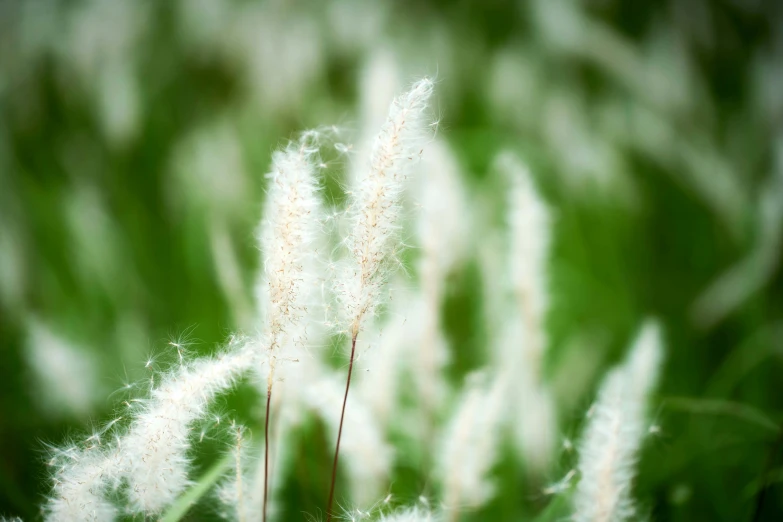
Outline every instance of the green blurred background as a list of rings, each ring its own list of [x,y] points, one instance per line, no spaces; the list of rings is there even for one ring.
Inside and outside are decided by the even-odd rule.
[[[499,150],[512,149],[526,159],[555,215],[551,275],[550,349],[546,365],[560,405],[562,433],[574,437],[603,370],[619,360],[641,319],[657,316],[666,330],[667,359],[653,417],[662,433],[644,448],[636,494],[655,520],[780,520],[783,516],[782,395],[783,309],[780,257],[783,232],[783,3],[774,1],[414,1],[254,2],[222,0],[176,1],[2,1],[0,8],[0,513],[34,520],[48,487],[43,443],[58,443],[110,417],[122,398],[110,393],[143,376],[149,354],[164,354],[171,338],[188,335],[194,351],[206,353],[248,322],[258,255],[254,238],[271,151],[305,128],[335,124],[350,134],[360,132],[367,99],[363,79],[377,57],[393,56],[402,85],[425,74],[437,76],[439,134],[456,153],[473,202],[491,208],[504,192],[490,166]],[[448,377],[455,383],[486,360],[479,255],[452,276],[443,321],[453,354]],[[286,521],[322,510],[329,456],[322,428],[316,423],[300,432],[301,464],[291,472],[285,490]],[[495,501],[466,520],[523,520],[548,502],[509,460],[495,470],[503,485]],[[35,360],[56,355],[58,343],[89,355],[80,368],[61,360],[62,373],[50,375]],[[400,464],[394,485],[400,497],[414,498],[426,488],[426,477]],[[249,419],[260,418],[252,390],[239,389],[221,407]],[[331,163],[327,195],[339,200],[340,158]],[[208,463],[224,447],[218,440],[198,457]],[[585,382],[570,382],[573,367]],[[574,464],[564,455],[562,473]]]

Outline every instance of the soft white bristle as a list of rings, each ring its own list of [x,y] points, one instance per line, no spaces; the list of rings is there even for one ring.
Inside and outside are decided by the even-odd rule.
[[[251,468],[259,462],[263,471],[263,459],[259,459],[247,441],[242,427],[233,426],[235,441],[233,450],[234,464],[232,472],[217,487],[216,496],[223,509],[217,513],[224,519],[240,522],[253,522],[262,520],[263,473],[259,483],[252,475]]]
[[[266,205],[261,227],[260,240],[263,257],[263,275],[258,294],[263,321],[261,347],[268,351],[268,387],[271,387],[280,348],[287,343],[303,342],[305,329],[300,327],[299,321],[303,316],[306,304],[304,298],[308,286],[313,284],[313,276],[307,269],[308,261],[313,255],[312,246],[319,230],[321,217],[314,157],[319,149],[314,142],[315,132],[305,133],[302,139],[284,150],[274,152]]]
[[[52,522],[79,520],[94,522],[109,522],[115,520],[120,510],[105,497],[105,492],[110,486],[111,478],[116,472],[119,455],[115,452],[108,452],[96,447],[84,450],[73,447],[57,450],[50,463],[56,468],[54,475],[54,488],[44,508],[45,520]]]
[[[152,390],[151,397],[143,403],[143,409],[134,419],[127,434],[121,438],[122,460],[120,467],[128,482],[128,498],[132,512],[152,514],[158,513],[181,493],[189,483],[188,474],[190,466],[191,424],[206,413],[209,405],[216,395],[232,386],[238,377],[249,370],[257,359],[247,345],[238,345],[231,351],[216,356],[185,363],[166,376],[160,385]]]
[[[36,387],[34,397],[48,413],[55,416],[72,414],[83,415],[89,413],[98,394],[97,376],[98,372],[94,360],[84,348],[74,345],[58,335],[45,325],[34,318],[28,321],[28,335],[26,355],[29,364],[35,375]]]
[[[123,489],[129,501],[125,512],[149,515],[158,514],[178,497],[189,483],[188,474],[190,466],[191,429],[194,422],[205,415],[212,400],[256,364],[256,357],[250,346],[238,339],[233,339],[227,351],[216,356],[190,361],[184,360],[173,370],[162,376],[160,384],[153,388],[149,398],[131,400],[139,409],[126,431],[119,427],[120,416],[92,433],[83,444],[55,450],[50,463],[55,469],[53,491],[44,509],[48,520],[55,521],[75,520],[110,521],[116,518],[118,510],[107,498],[108,493]]]
[[[478,373],[470,376],[454,413],[445,431],[439,452],[438,471],[443,487],[442,500],[445,507],[450,510],[457,510],[467,507],[476,508],[488,501],[494,494],[495,488],[489,477],[489,472],[496,462],[499,430],[501,420],[504,388],[502,379],[482,373]]]
[[[508,249],[506,259],[511,299],[496,308],[502,314],[497,364],[503,365],[508,386],[509,416],[517,450],[523,456],[527,469],[532,472],[541,473],[547,470],[551,463],[557,441],[557,418],[554,404],[543,375],[543,360],[547,345],[545,322],[549,307],[548,290],[548,269],[551,228],[549,210],[536,189],[527,167],[512,152],[504,152],[497,158],[496,165],[505,176],[509,189],[507,200]]]
[[[400,72],[394,53],[389,49],[381,47],[374,50],[365,63],[361,72],[360,81],[359,103],[360,113],[359,141],[354,155],[347,171],[347,183],[352,186],[356,186],[365,173],[371,155],[375,133],[383,124],[388,115],[390,102],[403,86],[400,79]]]
[[[431,278],[441,280],[468,255],[471,236],[471,209],[468,204],[468,200],[457,158],[445,142],[437,139],[428,144],[419,167],[420,174],[416,195],[421,208],[417,220],[417,233],[422,253],[422,283],[425,284]]]
[[[395,99],[391,106],[388,117],[373,144],[369,169],[352,190],[349,216],[351,233],[346,240],[350,259],[344,267],[337,285],[337,292],[350,334],[356,336],[364,318],[373,314],[380,298],[381,291],[396,257],[398,245],[395,239],[399,228],[400,202],[406,176],[420,154],[426,127],[426,108],[434,86],[431,79],[423,79],[413,85],[410,91]]]
[[[548,290],[548,269],[551,221],[548,208],[536,190],[529,172],[523,163],[511,153],[504,153],[497,160],[499,166],[507,176],[510,184],[508,199],[509,254],[509,273],[514,295],[524,327],[526,340],[524,350],[527,355],[527,363],[533,366],[534,373],[538,373],[542,356],[547,343],[544,327],[544,320],[549,307]]]
[[[619,522],[634,519],[636,511],[631,492],[640,447],[647,427],[645,420],[646,402],[657,380],[662,358],[662,347],[659,330],[656,324],[648,322],[643,327],[623,365],[611,371],[605,379],[599,391],[597,402],[591,409],[590,419],[585,429],[580,447],[579,469],[581,476],[573,501],[574,509],[574,520],[578,522]]]

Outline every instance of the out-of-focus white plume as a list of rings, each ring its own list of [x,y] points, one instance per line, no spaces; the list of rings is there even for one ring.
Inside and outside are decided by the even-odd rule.
[[[551,463],[557,441],[557,419],[553,401],[543,374],[543,361],[548,342],[545,325],[549,306],[548,285],[548,273],[551,221],[548,208],[536,190],[529,172],[523,163],[509,151],[498,156],[497,166],[503,173],[510,188],[507,201],[508,249],[506,263],[511,292],[510,298],[501,318],[499,334],[496,338],[498,363],[504,368],[502,375],[507,384],[509,420],[513,429],[516,446],[531,471],[542,473]]]
[[[391,471],[393,452],[392,448],[387,442],[373,414],[358,395],[355,394],[349,398],[345,414],[340,450],[341,462],[346,464],[350,483],[351,501],[360,506],[370,506],[387,487],[387,481]],[[307,404],[320,415],[326,424],[333,442],[336,441],[340,419],[340,410],[334,406],[342,403],[345,388],[343,376],[324,372],[317,381],[311,382],[305,390]]]
[[[663,355],[663,350],[658,325],[648,321],[642,328],[631,350],[624,363],[610,372],[604,380],[599,391],[597,401],[590,410],[590,419],[585,429],[579,449],[580,458],[578,467],[581,477],[573,499],[574,514],[573,519],[578,522],[620,522],[634,519],[637,513],[632,496],[632,488],[639,451],[646,429],[645,417],[648,398],[657,382]]]
[[[54,333],[47,327],[36,319],[29,319],[28,324],[28,338],[25,353],[29,366],[33,371],[37,385],[34,398],[49,413],[60,416],[70,414],[84,416],[90,412],[95,401],[99,398],[96,362],[86,350],[71,343]]]
[[[356,393],[366,404],[382,428],[389,428],[399,410],[401,375],[409,357],[418,345],[421,336],[420,313],[422,308],[417,294],[404,291],[396,291],[384,317],[372,322],[357,342],[357,358]]]
[[[455,410],[444,432],[438,451],[437,474],[442,486],[442,502],[446,509],[455,512],[465,508],[477,508],[493,497],[495,488],[489,476],[489,472],[496,462],[505,391],[502,379],[485,373],[476,373],[469,376]]]

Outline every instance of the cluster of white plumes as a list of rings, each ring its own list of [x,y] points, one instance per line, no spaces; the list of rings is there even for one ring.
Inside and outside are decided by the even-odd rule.
[[[234,339],[225,352],[209,357],[186,361],[161,377],[161,384],[153,385],[149,397],[128,402],[129,413],[133,418],[124,432],[118,428],[120,417],[88,438],[84,445],[55,450],[50,463],[55,467],[53,491],[45,508],[47,520],[59,521],[74,520],[114,520],[119,510],[109,499],[111,493],[121,489],[127,497],[127,509],[130,513],[157,514],[176,499],[189,484],[190,458],[188,454],[193,438],[193,424],[207,413],[210,404],[218,394],[230,388],[240,376],[252,368],[256,357],[251,344],[242,339]]]
[[[268,394],[272,389],[278,364],[306,342],[308,296],[315,280],[311,275],[313,253],[323,220],[317,176],[318,132],[307,132],[299,140],[273,155],[267,200],[259,236],[264,266],[256,292],[260,317],[257,336],[247,339],[233,338],[223,353],[209,357],[188,359],[176,342],[180,362],[167,372],[151,379],[149,397],[126,400],[127,412],[76,446],[53,450],[54,488],[44,508],[47,520],[113,520],[123,512],[151,516],[158,515],[190,486],[191,450],[195,422],[206,416],[213,400],[251,370],[265,367]],[[373,145],[368,174],[356,185],[348,211],[353,232],[346,239],[350,256],[335,286],[344,316],[349,318],[350,328],[356,334],[363,318],[372,315],[381,297],[382,287],[393,265],[404,181],[421,150],[426,105],[433,89],[433,81],[425,79],[415,83],[410,91],[394,100],[388,117]],[[345,449],[354,475],[383,478],[390,464],[390,455],[376,472],[371,465],[380,456],[367,448],[385,448],[379,434],[367,429],[373,424],[372,415],[357,405],[347,415],[354,432],[346,437]],[[294,400],[323,413],[339,403],[340,387],[323,368],[310,364],[312,382]],[[246,481],[238,442],[235,488],[227,497],[241,498],[243,490],[263,485],[263,476]],[[331,429],[336,430],[335,411],[323,415]],[[117,497],[124,498],[122,511],[118,506]]]
[[[488,271],[498,282],[486,306],[490,312],[489,365],[468,377],[462,391],[454,394],[443,375],[449,347],[441,328],[441,308],[449,275],[468,255],[471,233],[467,193],[455,159],[444,144],[433,140],[431,153],[422,154],[430,126],[426,110],[435,84],[426,78],[393,101],[384,125],[366,152],[366,168],[353,167],[344,222],[348,232],[339,242],[336,277],[317,265],[321,247],[327,245],[319,177],[321,134],[310,131],[273,155],[259,240],[263,266],[256,289],[258,334],[248,338],[234,337],[220,354],[193,360],[182,356],[170,370],[151,379],[147,397],[126,400],[124,413],[81,443],[52,451],[54,486],[44,509],[48,521],[111,521],[124,514],[158,516],[191,485],[191,451],[197,421],[206,417],[215,398],[252,370],[264,376],[259,392],[280,388],[270,403],[277,416],[269,441],[277,456],[269,476],[274,497],[291,453],[286,438],[311,412],[319,416],[334,441],[340,425],[339,408],[343,394],[342,375],[329,368],[310,347],[328,344],[330,301],[335,300],[341,332],[358,341],[357,365],[362,371],[346,412],[342,449],[353,502],[371,505],[386,489],[396,456],[386,436],[395,423],[403,425],[403,436],[421,439],[423,451],[432,454],[432,476],[439,489],[440,504],[434,512],[425,504],[395,511],[382,509],[376,518],[388,522],[455,520],[464,509],[477,510],[494,496],[492,470],[498,460],[503,432],[508,428],[527,470],[540,476],[551,470],[558,415],[543,368],[548,342],[545,325],[549,307],[548,271],[551,222],[549,211],[525,166],[512,153],[501,154],[496,163],[508,187],[505,245]],[[636,515],[632,493],[636,462],[645,431],[645,405],[657,379],[663,349],[656,325],[646,324],[625,363],[606,376],[579,446],[579,483],[573,493],[574,520],[589,522],[628,520]],[[258,521],[266,473],[258,450],[235,424],[234,472],[226,477],[218,493],[226,518]],[[377,314],[393,270],[400,262],[406,182],[411,174],[423,174],[414,196],[421,207],[415,230],[421,248],[417,266],[421,280],[415,289],[397,289],[385,314]],[[406,381],[419,401],[419,413],[400,405]],[[435,420],[446,417],[442,427]]]

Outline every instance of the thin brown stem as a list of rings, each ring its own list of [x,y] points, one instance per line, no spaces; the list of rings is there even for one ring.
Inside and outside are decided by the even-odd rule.
[[[351,379],[354,360],[357,336],[355,333],[352,338],[350,359],[345,391],[340,420],[331,476],[330,492],[327,505],[326,516],[326,522],[330,522],[332,515],[332,508],[338,463],[340,444],[344,418]]]
[[[265,426],[264,447],[265,445],[264,468],[264,488],[263,499],[262,518],[263,522],[266,522],[267,508],[268,486],[269,475],[268,471],[269,465],[269,435],[271,392],[271,386],[268,385],[266,405]]]

